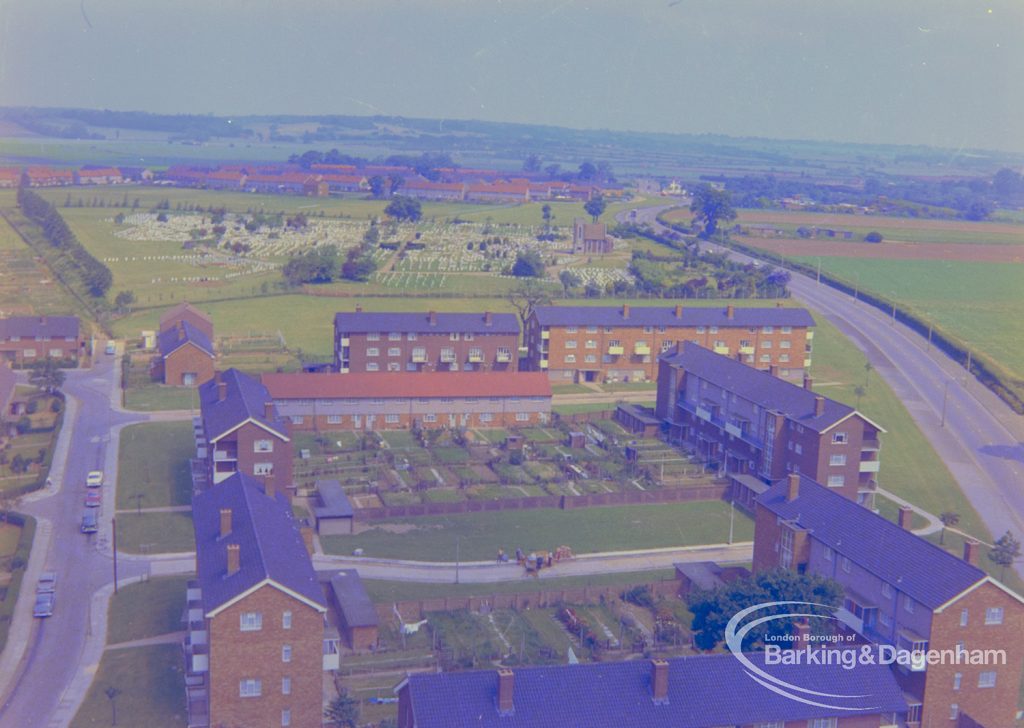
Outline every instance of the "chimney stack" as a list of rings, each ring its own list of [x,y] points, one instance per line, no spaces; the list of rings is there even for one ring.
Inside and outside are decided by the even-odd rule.
[[[437,326],[437,313],[434,311],[428,311],[428,321],[431,326]]]
[[[678,303],[675,307],[675,316],[677,319],[681,319],[683,314],[683,305]]]
[[[498,689],[497,706],[499,714],[504,715],[509,715],[513,713],[514,709],[513,699],[514,681],[514,675],[513,671],[507,668],[502,668],[497,671],[498,679]]]
[[[47,318],[44,314],[43,316],[40,316],[39,323],[41,326],[45,326],[47,323]]]
[[[800,475],[796,473],[792,473],[788,475],[787,503],[794,500],[799,496],[800,480]]]
[[[800,620],[793,625],[796,633],[793,648],[800,650],[807,649],[810,645],[810,640],[811,632],[809,623],[805,620]]]
[[[178,321],[177,326],[178,340],[181,341],[185,339],[185,333],[183,323],[182,321]]]
[[[217,395],[218,401],[224,401],[226,398],[227,383],[224,381],[217,381]]]
[[[898,525],[905,530],[911,530],[913,521],[913,510],[908,506],[899,506]],[[965,551],[966,549],[966,542],[965,544]]]
[[[274,418],[274,405],[273,401],[268,401],[264,403],[264,418],[269,421],[272,421]]]
[[[275,478],[272,472],[260,477],[263,479],[265,494],[271,498],[276,498],[276,489]]]
[[[820,416],[824,414],[825,408],[825,398],[818,394],[815,398],[815,416]]]
[[[363,309],[362,305],[360,304],[356,304],[355,309],[355,313],[362,313]]]
[[[734,317],[734,306],[730,304],[726,308],[726,318],[732,320]]]
[[[229,508],[224,508],[220,510],[220,538],[224,538],[232,533],[232,510]]]
[[[813,379],[809,376],[805,375],[803,379],[803,387],[805,390],[812,391],[813,389]]]
[[[493,320],[493,314],[489,311],[484,312],[484,324],[489,327],[492,326]]]
[[[978,566],[980,546],[980,542],[977,540],[972,538],[968,538],[964,540],[963,555],[963,560],[974,566]]]
[[[771,376],[775,377],[779,377],[779,366],[775,364],[771,364],[768,370]]]
[[[623,319],[628,319],[629,317],[630,312],[630,308],[628,304],[623,304],[622,311],[622,315]]]
[[[776,308],[782,308],[783,306],[783,305],[781,301],[777,301],[776,304]]]
[[[239,544],[228,544],[226,548],[227,558],[227,576],[235,575],[240,569],[240,548]]]
[[[668,704],[668,673],[669,665],[667,661],[663,659],[651,659],[651,666],[652,701],[657,705],[661,705]]]

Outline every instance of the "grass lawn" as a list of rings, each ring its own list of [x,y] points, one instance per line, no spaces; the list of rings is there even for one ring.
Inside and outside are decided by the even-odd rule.
[[[118,593],[111,598],[108,616],[108,627],[107,644],[113,644],[152,637],[171,632],[179,631],[185,628],[182,618],[185,602],[186,585],[191,576],[173,576],[136,583],[120,588]]]
[[[107,651],[104,655],[84,701],[70,724],[71,728],[90,728],[111,726],[111,704],[104,691],[111,687],[119,691],[116,697],[118,725],[135,727],[146,726],[159,726],[163,728],[183,727],[187,726],[182,654],[178,644],[169,644],[146,647]]]
[[[0,558],[4,558],[13,555],[17,548],[22,529],[20,526],[6,523],[0,524]]]
[[[118,550],[130,553],[173,553],[190,552],[194,550],[194,533],[191,512],[147,513],[137,514],[132,511],[118,515]]]
[[[192,388],[172,387],[156,384],[149,384],[142,387],[130,387],[125,391],[124,404],[126,409],[142,411],[175,410],[185,410],[198,405],[197,397]]]
[[[191,478],[188,459],[195,453],[191,422],[156,422],[132,425],[121,431],[117,493],[117,509],[126,509],[187,505],[191,503]],[[142,495],[141,503],[136,502],[138,494]]]
[[[363,548],[366,556],[436,561],[455,561],[456,540],[460,541],[460,558],[465,561],[489,560],[495,557],[499,547],[512,554],[517,546],[528,552],[533,549],[545,550],[566,544],[579,553],[679,546],[726,542],[729,529],[729,505],[719,501],[593,508],[564,511],[551,509],[394,519],[380,524],[414,527],[401,533],[376,528],[357,535],[320,537],[326,553],[349,554],[356,548]],[[753,522],[737,511],[735,523],[735,541],[752,540]]]
[[[552,393],[556,395],[565,394],[581,394],[592,393],[594,390],[587,387],[581,384],[572,383],[570,384],[552,384]]]
[[[606,383],[601,385],[602,390],[606,392],[631,392],[656,391],[657,387],[657,382],[618,382],[616,383]]]
[[[617,407],[616,403],[602,402],[596,403],[571,404],[567,405],[553,405],[552,411],[562,415],[568,415],[613,410]]]
[[[438,584],[376,580],[362,580],[370,597],[376,603],[388,603],[451,596],[484,596],[501,593],[525,593],[592,586],[624,585],[644,583],[674,578],[674,569],[662,569],[639,572],[621,572],[583,576],[537,579],[521,576],[521,569],[509,566],[510,580],[496,583],[472,584]]]

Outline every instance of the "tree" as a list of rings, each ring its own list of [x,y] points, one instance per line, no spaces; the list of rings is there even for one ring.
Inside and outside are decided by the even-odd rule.
[[[422,218],[422,209],[419,201],[412,198],[401,196],[397,196],[385,207],[384,213],[396,220],[407,220],[414,223]]]
[[[551,223],[555,216],[553,215],[551,204],[545,203],[542,207],[542,219],[545,225],[545,233],[551,233]]]
[[[765,616],[769,613],[780,614],[793,611],[827,616],[843,602],[843,588],[839,583],[818,575],[801,574],[785,569],[776,569],[733,582],[708,591],[698,590],[692,592],[687,603],[694,616],[692,624],[695,644],[701,649],[711,650],[723,640],[726,626],[731,618],[741,610],[761,603],[788,601],[806,602],[825,606],[800,605],[796,611],[786,606],[766,609],[757,616]],[[769,621],[752,629],[747,636],[748,644],[743,649],[756,648],[770,637],[775,644],[782,643],[793,631],[793,622],[785,619]]]
[[[544,277],[545,267],[539,253],[534,250],[522,250],[517,253],[516,259],[512,267],[512,275],[519,277],[530,277],[539,278]]]
[[[385,178],[380,175],[374,175],[367,180],[370,187],[372,196],[375,198],[382,198],[385,196],[386,182]]]
[[[943,525],[943,529],[940,533],[940,545],[944,544],[944,537],[946,529],[947,528],[955,527],[960,521],[960,516],[957,512],[949,511],[943,511],[939,517]]]
[[[526,279],[508,292],[507,299],[512,306],[518,313],[524,328],[529,317],[537,306],[550,304],[551,299],[549,293],[540,282],[535,279]]]
[[[731,195],[727,190],[718,190],[707,184],[701,184],[693,192],[690,209],[695,215],[697,221],[703,225],[704,229],[702,237],[708,238],[714,235],[720,223],[734,220],[737,215],[732,206]]]
[[[375,270],[377,266],[372,254],[372,249],[368,246],[364,246],[350,250],[345,261],[342,265],[341,270],[341,275],[344,279],[360,282],[368,280]]]
[[[50,358],[47,358],[33,365],[29,374],[29,382],[35,386],[52,393],[60,389],[65,381],[65,374],[59,367],[56,361]]]
[[[866,395],[867,391],[863,385],[857,385],[854,389],[854,393],[856,400],[855,408],[859,409],[859,407],[862,397]]]
[[[597,195],[584,204],[584,210],[591,215],[594,223],[596,223],[607,207],[607,203],[601,195]]]
[[[522,164],[522,168],[524,172],[535,173],[541,171],[542,159],[538,154],[529,154]]]
[[[883,237],[880,233],[876,231],[868,232],[864,237],[864,241],[871,243],[880,243],[883,241]]]
[[[582,283],[582,279],[579,274],[574,271],[566,269],[561,271],[559,274],[559,280],[561,283],[565,292],[568,293],[570,289],[580,286]]]
[[[133,291],[129,290],[125,290],[118,293],[115,298],[115,304],[121,313],[125,313],[129,308],[133,304],[136,302],[136,297]]]
[[[981,221],[987,219],[992,211],[992,207],[988,201],[981,197],[976,197],[971,200],[964,211],[964,216],[967,220],[976,221]]]
[[[308,283],[328,283],[334,280],[338,270],[338,252],[336,247],[329,245],[315,247],[294,257],[284,266],[282,273],[287,283],[292,286]]]
[[[1008,566],[1012,566],[1013,562],[1019,558],[1021,554],[1021,544],[1008,530],[1003,536],[998,539],[988,553],[989,559],[1001,567],[1000,580],[1004,580],[1005,570]]]
[[[359,720],[360,709],[358,700],[350,696],[345,692],[340,692],[330,703],[324,711],[324,717],[328,725],[338,728],[356,728]]]
[[[578,168],[577,177],[580,181],[594,181],[597,176],[597,168],[591,161],[587,160],[580,164]]]

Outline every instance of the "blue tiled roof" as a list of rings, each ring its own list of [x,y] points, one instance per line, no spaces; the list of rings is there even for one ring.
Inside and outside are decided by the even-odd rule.
[[[727,356],[720,355],[691,342],[685,342],[677,352],[663,355],[660,360],[681,368],[767,410],[781,412],[794,421],[819,432],[826,430],[855,411],[852,407],[825,397],[823,415],[815,416],[815,403],[817,395],[812,391],[774,376],[767,371],[759,370]]]
[[[504,313],[493,313],[490,325],[485,324],[484,313],[435,313],[436,323],[431,325],[428,312],[342,312],[335,315],[335,330],[351,334],[396,332],[433,333],[470,332],[476,334],[519,334],[519,323],[516,315]]]
[[[628,318],[623,318],[623,307],[559,306],[541,306],[534,309],[537,319],[541,326],[651,326],[682,327],[705,326],[736,327],[785,326],[807,327],[816,325],[814,319],[806,309],[778,307],[733,307],[733,317],[729,319],[726,307],[696,307],[683,305],[682,316],[677,319],[675,307],[631,305]]]
[[[175,327],[169,328],[158,335],[158,349],[161,356],[165,357],[187,343],[192,343],[210,355],[214,356],[213,347],[208,337],[201,331],[186,320],[181,320],[181,324],[184,336],[179,336],[179,329]]]
[[[758,502],[783,519],[792,521],[811,532],[811,537],[821,542],[930,609],[940,606],[986,576],[985,572],[911,532],[806,477],[801,477],[798,498],[787,502],[787,481],[783,480],[758,497]]]
[[[219,400],[217,378],[207,381],[199,387],[199,396],[203,426],[206,438],[212,442],[250,418],[278,433],[283,439],[288,437],[288,430],[283,420],[277,414],[276,406],[272,411],[273,418],[267,419],[265,403],[273,401],[268,392],[259,380],[232,368],[220,373],[220,380],[227,384],[226,395],[223,401]]]
[[[376,609],[366,590],[356,569],[347,569],[338,571],[331,579],[332,589],[343,614],[344,620],[348,627],[357,627],[378,626],[378,619]]]
[[[498,679],[496,671],[449,673],[419,673],[408,676],[416,728],[576,728],[707,728],[777,721],[800,721],[851,713],[803,704],[766,689],[745,674],[743,664],[730,654],[686,657],[668,660],[668,704],[657,705],[652,701],[651,666],[647,660],[514,669],[513,713],[500,717],[496,707]],[[866,696],[856,701],[845,699],[834,704],[870,708],[865,714],[907,711],[906,701],[889,668],[883,665],[859,665],[849,671],[839,666],[767,666],[769,673],[798,686],[827,693]],[[748,654],[754,665],[763,666],[763,655]]]
[[[314,486],[324,506],[313,508],[314,514],[319,518],[337,518],[352,517],[354,513],[353,508],[346,494],[339,481],[335,479],[316,480]]]
[[[19,337],[23,339],[32,339],[36,337],[77,338],[79,334],[79,318],[72,316],[13,316],[6,318],[0,318],[0,340],[5,340],[14,337]]]
[[[287,496],[278,491],[273,498],[267,496],[260,481],[241,473],[237,473],[194,497],[192,507],[196,546],[197,575],[202,591],[203,609],[208,614],[268,578],[324,609],[324,597]],[[227,544],[238,544],[240,548],[240,571],[227,577]],[[232,530],[226,537],[220,538],[220,513],[222,509],[232,509]]]

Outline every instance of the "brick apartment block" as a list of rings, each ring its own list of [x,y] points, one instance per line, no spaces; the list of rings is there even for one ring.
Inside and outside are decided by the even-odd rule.
[[[768,488],[766,484],[792,473],[801,473],[868,507],[873,507],[883,429],[851,407],[813,392],[811,379],[805,378],[803,388],[687,341],[677,351],[660,356],[656,416],[668,426],[668,441],[683,444],[732,479],[734,500],[752,510],[754,497]]]
[[[0,319],[0,357],[18,367],[32,364],[47,358],[71,361],[76,365],[84,348],[84,342],[81,337],[79,319],[73,316],[44,316],[14,316]]]
[[[334,321],[335,351],[334,369],[340,373],[449,371],[456,372],[485,371],[512,372],[518,368],[519,323],[514,314],[476,313],[364,313],[358,305],[354,313],[337,313]]]
[[[208,483],[216,485],[239,471],[265,483],[269,477],[280,488],[290,488],[292,484],[292,467],[293,449],[288,422],[279,415],[267,390],[258,380],[232,368],[227,370],[199,387],[203,446],[205,450],[205,465]]]
[[[791,308],[741,308],[730,305],[720,308],[688,308],[680,303],[673,308],[626,305],[621,307],[537,306],[526,323],[525,340],[530,371],[547,371],[553,381],[649,381],[657,376],[657,357],[684,342],[691,341],[721,354],[741,357],[745,363],[763,370],[775,366],[781,376],[799,378],[810,363],[813,318],[806,310]]]
[[[867,642],[890,645],[907,650],[1005,650],[1006,664],[917,664],[892,668],[908,699],[907,725],[925,728],[954,725],[1013,726],[1015,719],[1024,662],[1024,599],[978,568],[979,543],[967,541],[963,560],[910,532],[910,509],[901,513],[902,527],[854,503],[806,477],[791,474],[758,497],[755,512],[754,572],[781,567],[832,578],[843,584],[846,600],[837,615],[847,628]]]
[[[318,728],[322,725],[324,656],[337,655],[336,642],[325,644],[326,602],[286,495],[241,473],[196,496],[193,502],[197,579],[189,586],[189,631],[185,642],[189,725]]]
[[[293,431],[372,430],[448,427],[499,427],[532,426],[549,423],[551,413],[551,386],[546,376],[540,373],[515,372],[506,374],[494,372],[474,372],[456,373],[431,372],[427,373],[357,374],[283,373],[263,374],[262,380],[280,415],[288,419]]]

